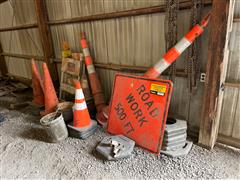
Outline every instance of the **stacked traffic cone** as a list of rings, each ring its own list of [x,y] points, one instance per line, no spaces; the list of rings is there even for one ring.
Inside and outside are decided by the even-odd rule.
[[[95,132],[98,126],[96,121],[90,119],[90,116],[88,111],[86,102],[84,96],[83,91],[81,87],[81,85],[79,81],[75,81],[75,89],[76,87],[75,96],[75,103],[73,107],[73,112],[74,110],[73,117],[73,123],[68,124],[69,135],[76,138],[85,139],[91,135]]]
[[[31,60],[32,74],[32,80],[33,96],[33,103],[40,106],[44,105],[44,99],[43,84],[39,73],[35,63],[34,59]]]
[[[45,115],[55,111],[58,104],[58,100],[54,86],[48,69],[46,63],[43,63],[42,67],[43,69],[44,79],[43,88],[44,86],[44,91],[45,107],[45,111],[41,113],[41,115]]]
[[[94,66],[89,50],[86,38],[84,32],[82,32],[81,35],[80,43],[82,47],[84,56],[85,58],[85,63],[87,67],[88,74],[94,100],[95,105],[97,110],[97,115],[96,117],[98,122],[102,125],[106,125],[107,122],[107,118],[104,116],[103,112],[103,108],[107,106],[105,102],[103,93],[100,81]]]

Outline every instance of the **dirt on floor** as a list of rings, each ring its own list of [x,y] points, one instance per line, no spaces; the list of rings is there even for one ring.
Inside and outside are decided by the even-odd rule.
[[[104,137],[108,135],[103,129],[99,129],[95,134],[86,140],[81,140],[73,138],[68,138],[62,142],[54,144],[46,142],[46,134],[39,122],[39,117],[34,116],[29,114],[30,110],[25,109],[25,113],[6,109],[7,108],[0,108],[0,113],[7,119],[0,124],[0,134],[1,138],[0,145],[0,157],[1,171],[0,178],[14,179],[19,178],[26,178],[30,179],[37,178],[83,179],[121,179],[125,178],[138,179],[155,179],[166,178],[170,179],[189,178],[202,178],[206,179],[221,178],[231,178],[240,179],[240,150],[221,145],[217,145],[211,152],[196,145],[193,145],[192,149],[188,155],[184,157],[172,158],[162,155],[158,157],[136,146],[131,157],[118,161],[105,161],[94,155],[94,150],[99,141]]]

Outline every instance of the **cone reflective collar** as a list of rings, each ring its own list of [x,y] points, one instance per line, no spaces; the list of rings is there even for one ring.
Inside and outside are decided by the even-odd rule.
[[[200,25],[198,24],[193,27],[178,43],[172,48],[161,58],[159,62],[158,62],[144,74],[144,76],[152,78],[156,78],[157,77],[164,71],[180,56],[183,51],[189,47],[196,38],[202,34],[204,30],[203,29],[207,24],[209,20],[211,14],[210,13],[201,21]]]
[[[80,82],[79,81],[75,81],[75,89],[76,87],[75,96],[75,103],[73,108],[74,112],[74,119],[73,123],[74,127],[79,128],[86,127],[84,126],[89,126],[91,122],[90,116],[88,111],[84,96],[81,86]]]
[[[88,74],[92,74],[96,72],[95,69],[94,65],[93,64],[92,59],[90,55],[89,48],[88,50],[87,42],[85,38],[85,36],[82,32],[82,37],[80,41],[83,51],[83,53],[85,57],[85,63],[87,67]]]

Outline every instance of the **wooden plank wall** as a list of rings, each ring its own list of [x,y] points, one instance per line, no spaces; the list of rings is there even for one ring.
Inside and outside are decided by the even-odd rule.
[[[219,137],[219,141],[235,146],[240,148],[240,88],[236,87],[230,87],[226,86],[224,91],[223,104],[221,114],[220,122]],[[240,27],[240,22],[234,22],[229,45],[229,62],[227,72],[226,83],[230,82],[231,83],[240,83]],[[234,19],[239,18],[240,16],[240,2],[236,1],[234,13]]]

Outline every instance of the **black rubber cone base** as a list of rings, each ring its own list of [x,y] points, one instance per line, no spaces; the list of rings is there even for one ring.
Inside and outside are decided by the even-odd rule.
[[[89,126],[81,128],[77,128],[73,126],[73,122],[69,123],[67,126],[69,134],[70,137],[72,137],[81,139],[85,139],[92,135],[97,130],[98,126],[96,121],[92,120],[91,119],[91,124]]]

